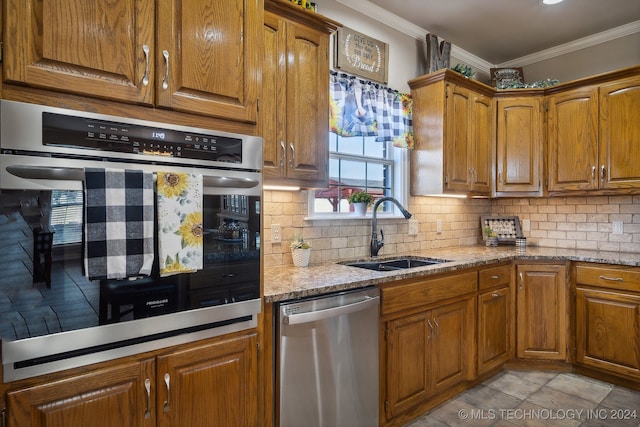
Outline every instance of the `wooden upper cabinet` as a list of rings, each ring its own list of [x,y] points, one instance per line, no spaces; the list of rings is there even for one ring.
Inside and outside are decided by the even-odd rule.
[[[260,0],[231,0],[225,1],[173,0],[158,3],[157,47],[154,61],[157,69],[156,86],[158,105],[177,110],[233,119],[238,121],[255,122],[257,114],[260,26],[259,14],[262,4]]]
[[[414,101],[413,110],[413,119],[416,149],[411,151],[411,194],[416,195],[423,195],[447,193],[456,194],[490,195],[491,188],[495,139],[495,107],[491,96],[492,88],[477,82],[465,79],[458,74],[449,70],[444,70],[409,81]]]
[[[149,105],[153,103],[154,87],[154,61],[155,49],[154,38],[155,0],[90,1],[76,0],[6,0],[5,51],[3,57],[4,81],[48,89]]]
[[[542,195],[543,157],[543,127],[542,97],[538,96],[503,97],[497,100],[497,122],[496,195],[501,196],[514,195],[531,196]]]
[[[548,190],[552,192],[568,190],[588,190],[597,189],[600,175],[598,156],[598,92],[597,87],[584,87],[553,95],[548,97],[548,173]]]
[[[601,179],[601,189],[623,189],[640,188],[640,162],[636,161],[640,158],[640,76],[636,76],[600,86],[600,149],[601,163],[600,167]]]
[[[286,2],[266,1],[265,7],[263,33],[263,56],[261,98],[257,133],[264,139],[264,174],[266,183],[300,185],[304,187],[323,187],[327,185],[328,178],[329,86],[329,36],[340,25],[321,15],[308,12]]]
[[[6,0],[7,18],[3,77],[5,82],[136,104],[167,107],[176,110],[251,123],[256,121],[259,65],[260,29],[262,0],[232,0],[221,2],[210,2],[199,0],[177,0],[160,2],[155,0],[90,1],[72,0]]]

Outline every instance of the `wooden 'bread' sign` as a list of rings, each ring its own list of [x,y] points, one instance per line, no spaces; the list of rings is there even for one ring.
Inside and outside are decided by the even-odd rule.
[[[386,85],[388,76],[388,44],[382,42],[346,27],[343,27],[337,30],[336,39],[336,44],[335,67],[349,73],[369,79]]]

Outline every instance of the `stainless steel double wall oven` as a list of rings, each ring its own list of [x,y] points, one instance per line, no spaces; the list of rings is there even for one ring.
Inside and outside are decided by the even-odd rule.
[[[260,311],[260,244],[262,139],[255,137],[2,100],[0,106],[0,330],[4,379],[8,381],[88,364],[253,327]],[[82,272],[83,180],[85,168],[135,169],[154,173],[160,170],[203,175],[203,268],[197,272],[161,277],[158,271],[157,255],[151,275],[133,280],[88,280]]]

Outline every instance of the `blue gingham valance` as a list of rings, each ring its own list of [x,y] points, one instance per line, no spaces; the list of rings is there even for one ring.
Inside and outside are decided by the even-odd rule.
[[[375,136],[377,141],[393,141],[393,146],[413,149],[412,100],[410,96],[369,81],[364,81],[352,76],[331,72],[330,79],[330,131],[342,136]]]

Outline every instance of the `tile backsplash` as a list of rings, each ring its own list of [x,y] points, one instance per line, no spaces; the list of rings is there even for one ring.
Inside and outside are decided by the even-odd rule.
[[[467,199],[432,197],[411,197],[407,208],[419,224],[418,235],[408,236],[408,221],[403,219],[379,219],[377,227],[385,232],[385,244],[378,255],[386,256],[418,250],[477,244],[481,241],[480,216],[492,214],[519,217],[522,223],[526,218],[530,223],[530,230],[524,231],[530,245],[582,249],[616,250],[640,253],[640,196],[591,196],[585,197],[516,198],[486,199]],[[295,234],[302,234],[312,245],[311,263],[329,262],[367,257],[369,253],[369,243],[371,235],[371,219],[307,220],[307,191],[292,192],[276,191],[264,191],[264,227],[262,238],[266,266],[274,266],[292,264],[289,242]],[[273,243],[271,237],[271,224],[281,224],[282,243]],[[621,221],[623,225],[623,235],[613,234],[612,221]],[[438,220],[442,221],[442,230],[438,233],[436,226]]]

